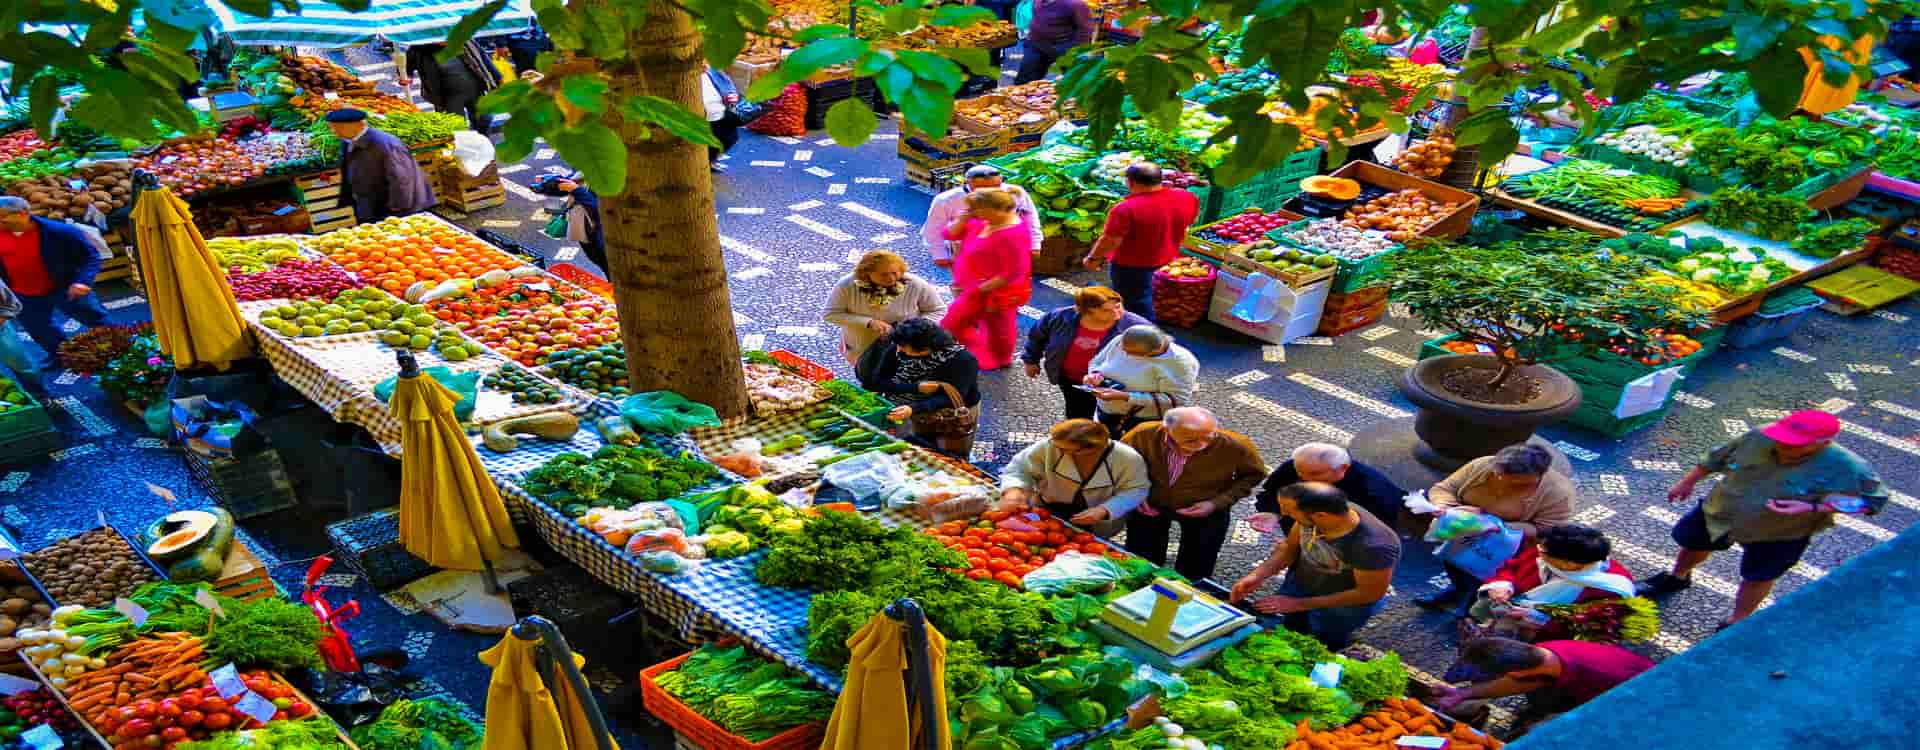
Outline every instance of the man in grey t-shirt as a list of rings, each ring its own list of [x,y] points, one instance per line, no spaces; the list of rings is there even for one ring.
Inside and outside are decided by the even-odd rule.
[[[1401,551],[1400,541],[1393,529],[1362,508],[1349,502],[1345,493],[1331,484],[1304,481],[1279,489],[1276,499],[1280,511],[1296,522],[1266,561],[1232,587],[1232,600],[1241,602],[1282,570],[1288,572],[1279,594],[1253,600],[1252,608],[1264,614],[1283,615],[1283,624],[1289,629],[1310,634],[1335,651],[1345,647],[1355,631],[1364,625],[1387,594]]]

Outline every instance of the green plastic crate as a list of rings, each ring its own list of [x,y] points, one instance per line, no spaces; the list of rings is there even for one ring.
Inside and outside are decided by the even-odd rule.
[[[1584,403],[1570,415],[1564,419],[1561,423],[1580,427],[1613,438],[1619,438],[1663,421],[1671,406],[1671,399],[1667,404],[1655,411],[1625,419],[1620,419],[1612,415],[1612,407],[1595,407]]]
[[[1330,293],[1343,294],[1379,284],[1386,271],[1389,258],[1404,246],[1397,243],[1387,250],[1362,260],[1351,260],[1336,256],[1337,270]],[[1317,219],[1304,219],[1269,231],[1266,236],[1285,246],[1316,255],[1325,254],[1323,250],[1283,239],[1285,234],[1305,226]]]
[[[1233,187],[1222,187],[1216,184],[1202,210],[1203,222],[1209,223],[1252,206],[1265,210],[1277,208],[1300,192],[1299,181],[1318,173],[1324,154],[1324,147],[1294,153],[1280,165]]]
[[[1725,326],[1715,326],[1693,337],[1703,346],[1694,354],[1676,361],[1668,361],[1655,365],[1647,365],[1630,358],[1605,352],[1584,355],[1551,363],[1555,368],[1579,380],[1623,386],[1658,370],[1679,364],[1683,374],[1691,373],[1694,367],[1715,353],[1726,333]]]
[[[0,440],[8,440],[52,430],[52,422],[44,406],[33,396],[23,392],[28,403],[0,414]]]

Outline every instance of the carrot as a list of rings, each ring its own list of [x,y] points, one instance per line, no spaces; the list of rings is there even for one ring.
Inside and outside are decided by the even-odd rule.
[[[124,675],[125,679],[138,685],[147,686],[153,685],[156,681],[154,678],[139,672],[129,672]]]
[[[1425,716],[1431,716],[1432,711],[1419,700],[1409,698],[1402,702],[1409,712]]]
[[[1308,746],[1314,750],[1338,750],[1331,741],[1317,735],[1308,737]]]
[[[1303,718],[1296,723],[1295,728],[1296,735],[1303,740],[1311,737],[1315,733],[1308,720]]]
[[[1295,740],[1286,745],[1285,750],[1309,750],[1307,743],[1303,740],[1296,738]]]

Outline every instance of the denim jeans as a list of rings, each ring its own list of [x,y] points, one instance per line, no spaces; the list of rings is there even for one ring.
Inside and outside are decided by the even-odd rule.
[[[11,371],[15,379],[28,391],[36,394],[45,393],[45,387],[40,368],[25,348],[19,336],[20,328],[11,319],[0,324],[0,365]]]
[[[67,317],[89,327],[105,322],[107,314],[95,294],[91,292],[77,300],[70,300],[63,289],[52,294],[38,296],[18,295],[23,309],[16,321],[52,359],[67,336],[54,322],[54,312],[58,310]]]
[[[1280,616],[1281,624],[1289,630],[1310,635],[1333,651],[1338,651],[1351,644],[1352,634],[1365,625],[1372,615],[1382,607],[1384,599],[1367,605],[1328,608],[1290,613]],[[1301,597],[1313,596],[1300,591],[1290,579],[1282,585],[1280,592],[1284,596]]]

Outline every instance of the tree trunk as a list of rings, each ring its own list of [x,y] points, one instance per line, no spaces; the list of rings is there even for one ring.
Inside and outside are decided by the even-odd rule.
[[[722,249],[719,242],[711,176],[705,147],[678,139],[655,127],[644,138],[640,124],[622,123],[615,126],[628,148],[628,170],[624,193],[602,198],[609,268],[628,365],[630,388],[635,392],[667,389],[714,408],[722,418],[745,416],[748,407]],[[615,102],[639,95],[653,95],[684,104],[693,112],[703,112],[700,81],[705,66],[700,38],[688,14],[664,2],[653,2],[645,22],[627,33],[630,58],[605,64]]]

